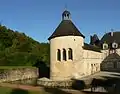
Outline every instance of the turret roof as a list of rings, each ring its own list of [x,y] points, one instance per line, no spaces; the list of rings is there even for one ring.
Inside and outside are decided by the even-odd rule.
[[[71,20],[62,20],[61,22],[53,33],[48,39],[49,40],[56,37],[67,36],[82,36],[84,38],[86,37],[81,33],[80,32],[76,27]]]

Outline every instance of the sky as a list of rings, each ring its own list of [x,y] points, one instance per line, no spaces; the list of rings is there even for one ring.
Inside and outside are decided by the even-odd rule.
[[[54,31],[62,20],[61,17],[62,12],[67,8],[71,13],[72,22],[73,22],[83,35],[85,35],[85,42],[89,43],[90,37],[90,35],[96,34],[101,38],[106,32],[110,32],[112,28],[115,31],[120,31],[120,0],[0,0],[0,23],[3,25],[8,26],[6,27],[16,31],[23,32],[27,35],[40,42],[48,42],[48,38]]]

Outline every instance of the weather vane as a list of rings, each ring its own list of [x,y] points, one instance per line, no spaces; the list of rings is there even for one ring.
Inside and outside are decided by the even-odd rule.
[[[65,4],[65,10],[67,10],[67,4]]]

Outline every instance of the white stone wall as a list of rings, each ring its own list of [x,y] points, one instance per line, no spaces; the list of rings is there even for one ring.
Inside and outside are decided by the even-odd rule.
[[[50,40],[50,78],[53,80],[67,80],[73,78],[78,78],[89,75],[93,74],[100,71],[100,65],[102,61],[107,55],[108,57],[108,52],[110,51],[106,50],[105,50],[101,52],[97,52],[89,50],[85,50],[82,48],[84,45],[84,38],[79,36],[63,36],[61,37],[57,37]],[[73,52],[73,60],[69,60],[68,57],[68,49],[71,48]],[[58,61],[57,58],[57,50],[60,49],[61,53],[61,61]],[[62,55],[63,49],[67,50],[66,51],[67,59],[65,62],[63,59],[63,53]],[[120,50],[118,51],[119,53],[120,51]]]
[[[102,53],[89,50],[84,50],[83,58],[84,56],[83,60],[84,58],[84,69],[85,75],[91,75],[92,74],[100,71],[100,64],[102,60]]]
[[[102,60],[104,60],[109,54],[109,50],[101,50],[102,54]]]
[[[83,50],[82,48],[84,41],[83,37],[77,36],[64,36],[60,37],[57,37],[50,40],[50,76],[51,76],[50,78],[54,80],[66,80],[71,78],[75,76],[75,77],[79,75],[83,75],[84,71],[83,73]],[[67,56],[67,61],[63,61],[62,54],[61,52],[61,61],[57,61],[57,49],[60,49],[62,53],[63,48],[66,49],[67,52],[70,47],[73,51],[73,60],[68,60],[68,53]]]

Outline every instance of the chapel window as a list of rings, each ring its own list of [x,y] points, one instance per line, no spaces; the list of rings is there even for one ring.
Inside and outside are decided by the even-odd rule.
[[[67,50],[63,49],[63,60],[67,61],[66,60],[66,51]]]
[[[60,61],[61,61],[61,52],[59,48],[57,51],[57,60]]]
[[[73,60],[73,53],[71,48],[69,48],[68,51],[68,59]]]

